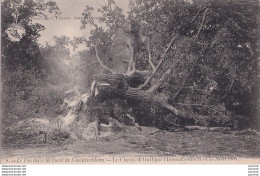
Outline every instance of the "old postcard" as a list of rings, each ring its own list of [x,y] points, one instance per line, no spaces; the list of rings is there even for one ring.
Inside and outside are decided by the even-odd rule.
[[[259,63],[259,43],[260,1],[224,0],[55,0],[1,0],[1,164],[8,164],[189,164],[260,164],[260,143],[259,88],[260,84]]]

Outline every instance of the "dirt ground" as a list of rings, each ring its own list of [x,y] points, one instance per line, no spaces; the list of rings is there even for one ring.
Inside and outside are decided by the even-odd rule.
[[[114,156],[118,155],[129,156],[135,155],[150,156],[205,156],[209,157],[218,156],[229,156],[259,158],[260,156],[260,137],[257,135],[235,135],[232,131],[228,133],[199,130],[172,132],[165,131],[150,127],[143,127],[139,130],[135,127],[129,127],[113,135],[104,138],[100,138],[96,141],[75,140],[64,143],[50,144],[36,144],[25,147],[5,147],[1,150],[4,157],[51,157],[74,156],[88,156],[92,155],[101,156]]]

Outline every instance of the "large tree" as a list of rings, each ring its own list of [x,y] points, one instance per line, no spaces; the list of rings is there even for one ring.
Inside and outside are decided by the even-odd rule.
[[[182,125],[186,123],[193,123],[205,125],[228,125],[234,127],[246,124],[236,124],[240,122],[250,121],[254,123],[258,108],[257,96],[259,77],[258,71],[259,53],[258,49],[259,19],[259,2],[235,1],[193,1],[173,0],[129,1],[130,10],[126,16],[114,1],[109,0],[107,4],[101,6],[98,10],[101,16],[92,16],[94,9],[88,5],[83,13],[83,29],[87,25],[92,26],[91,36],[85,41],[89,47],[90,52],[94,52],[96,61],[100,64],[102,73],[93,77],[93,87],[99,84],[105,82],[110,84],[99,88],[99,94],[93,98],[101,102],[114,99],[123,99],[127,101],[129,108],[134,109],[135,117],[140,123],[147,117],[152,117],[153,112],[157,110],[156,118],[162,115],[168,115],[173,116],[172,121],[177,117]]]

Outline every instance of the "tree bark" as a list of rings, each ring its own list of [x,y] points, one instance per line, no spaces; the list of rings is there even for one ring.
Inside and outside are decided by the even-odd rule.
[[[110,84],[109,86],[101,87],[99,91],[99,99],[102,99],[103,101],[107,99],[115,99],[119,98],[121,99],[125,99],[130,102],[134,102],[138,105],[138,102],[142,102],[162,108],[169,111],[173,113],[179,117],[179,111],[174,107],[168,103],[168,97],[165,97],[160,95],[156,95],[152,92],[129,87],[126,82],[124,75],[101,75],[95,79],[98,81],[106,82]]]

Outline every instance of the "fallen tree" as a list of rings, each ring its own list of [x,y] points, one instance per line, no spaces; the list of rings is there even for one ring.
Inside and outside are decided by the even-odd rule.
[[[113,1],[109,1],[99,9],[102,17],[95,17],[91,15],[93,8],[87,7],[83,13],[82,27],[90,24],[93,28],[90,38],[84,40],[95,57],[91,61],[99,64],[100,73],[92,77],[92,85],[88,102],[92,106],[101,106],[105,102],[120,99],[127,102],[127,109],[132,112],[137,122],[142,125],[141,119],[149,118],[145,121],[155,121],[163,117],[170,116],[169,125],[180,125],[225,126],[237,128],[237,120],[243,125],[245,121],[250,121],[250,118],[244,117],[253,115],[256,111],[255,106],[250,109],[250,113],[245,109],[252,104],[242,100],[242,95],[247,89],[244,77],[250,77],[250,88],[256,86],[256,82],[249,73],[243,70],[242,65],[249,63],[253,75],[257,69],[253,63],[256,58],[252,54],[255,49],[255,38],[252,37],[256,23],[250,19],[246,10],[241,13],[237,13],[237,9],[242,9],[241,5],[234,1],[234,8],[225,2],[204,2],[196,1],[192,3],[184,1],[177,2],[168,0],[159,1],[149,1],[132,2],[128,17],[125,17],[120,9]],[[105,23],[107,30],[97,25],[97,20]],[[248,3],[248,8],[257,9],[259,5]],[[241,24],[232,17],[245,19]],[[240,108],[236,107],[235,100],[240,102]],[[254,11],[253,19],[259,15]],[[140,111],[139,115],[133,111]],[[228,25],[231,23],[237,28]],[[238,71],[242,69],[243,75]],[[155,109],[160,113],[154,113]],[[249,43],[247,37],[251,38]]]

